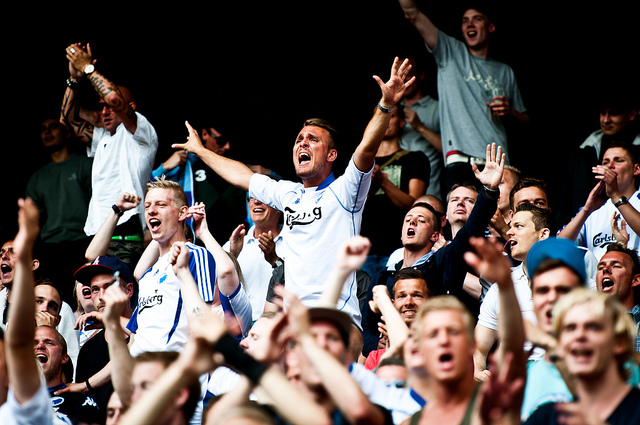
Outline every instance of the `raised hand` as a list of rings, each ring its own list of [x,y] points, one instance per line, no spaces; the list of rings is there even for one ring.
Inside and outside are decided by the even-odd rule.
[[[468,240],[475,252],[469,251],[463,255],[468,264],[484,278],[492,282],[496,282],[499,286],[508,285],[512,285],[510,263],[507,257],[502,254],[502,247],[500,242],[495,238],[489,238],[489,240],[483,237],[473,237]]]
[[[208,226],[206,218],[206,211],[205,204],[201,202],[195,202],[189,209],[189,214],[193,219],[195,236],[198,238],[202,238],[202,235],[206,232],[208,232]]]
[[[187,142],[182,144],[172,144],[172,148],[184,150],[191,153],[197,154],[201,151],[206,149],[202,143],[201,139],[196,130],[190,125],[188,121],[185,121],[185,125],[188,131]]]
[[[336,267],[351,271],[360,269],[366,260],[366,259],[371,247],[371,243],[368,238],[361,236],[354,236],[341,245],[336,260]]]
[[[618,225],[618,220],[622,215],[618,212],[614,212],[611,222],[612,233],[617,243],[625,247],[627,247],[629,236],[626,226],[626,222],[624,219],[620,220],[620,225]]]
[[[244,224],[241,224],[235,228],[231,235],[229,239],[230,245],[230,253],[237,257],[238,257],[243,247],[243,239],[246,234],[246,230]]]
[[[70,65],[70,71],[73,76],[77,77],[84,76],[83,72],[85,65],[91,64],[95,62],[92,57],[91,46],[88,43],[85,48],[79,43],[75,43],[70,45],[66,49],[66,57],[69,61]],[[72,73],[72,69],[76,71]]]
[[[392,67],[390,79],[385,84],[379,76],[375,75],[373,77],[380,87],[382,93],[382,97],[380,104],[384,107],[391,108],[398,102],[401,100],[407,87],[409,87],[415,80],[415,76],[407,81],[405,81],[412,66],[406,58],[401,64],[399,58],[395,57]]]
[[[29,251],[37,239],[40,230],[39,223],[39,219],[40,215],[36,205],[30,198],[18,200],[19,209],[18,218],[19,229],[14,239],[13,246],[14,253],[17,259],[29,258],[33,254]]]
[[[502,149],[494,143],[490,145],[487,145],[486,152],[486,164],[481,172],[476,165],[477,164],[472,163],[472,168],[476,177],[482,184],[490,189],[496,190],[501,182],[505,164],[506,155],[502,153]]]
[[[137,195],[124,192],[126,193],[121,194],[119,198],[116,202],[116,206],[123,212],[134,208],[138,206],[141,202],[141,198]]]

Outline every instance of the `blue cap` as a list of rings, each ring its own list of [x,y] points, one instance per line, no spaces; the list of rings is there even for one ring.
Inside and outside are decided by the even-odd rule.
[[[75,280],[87,286],[91,285],[91,279],[95,276],[101,274],[114,274],[115,271],[119,272],[119,276],[127,283],[133,283],[134,281],[130,268],[126,264],[116,257],[112,256],[99,256],[91,264],[80,267],[75,273],[74,276]]]
[[[534,244],[531,248],[527,256],[527,271],[530,278],[533,277],[540,264],[549,259],[561,261],[579,275],[583,282],[586,282],[585,251],[579,247],[574,241],[564,238],[550,237]]]

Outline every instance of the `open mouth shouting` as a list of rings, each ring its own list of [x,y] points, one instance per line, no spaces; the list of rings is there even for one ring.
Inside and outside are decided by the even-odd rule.
[[[48,357],[47,353],[43,351],[38,351],[35,353],[36,359],[41,365],[45,365],[48,361],[49,358]]]
[[[305,151],[299,151],[297,157],[299,166],[305,166],[311,163],[311,157],[309,153]]]
[[[151,232],[153,233],[157,232],[161,225],[161,221],[157,218],[153,217],[155,218],[150,218],[148,221],[148,225]]]
[[[585,364],[590,363],[594,355],[594,350],[590,348],[584,347],[576,347],[568,350],[568,355],[574,363],[581,364]]]
[[[9,264],[5,263],[4,263],[0,265],[0,270],[1,276],[0,278],[2,283],[8,282],[11,281],[13,269],[12,268]]]
[[[613,280],[609,278],[603,278],[601,284],[601,291],[606,293],[614,291],[615,284]]]
[[[449,352],[444,352],[439,355],[437,359],[438,364],[440,369],[443,370],[450,370],[454,367],[455,363],[454,360],[454,356]]]

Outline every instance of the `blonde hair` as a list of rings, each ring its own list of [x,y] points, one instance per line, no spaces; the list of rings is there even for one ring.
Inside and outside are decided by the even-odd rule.
[[[465,305],[460,300],[453,296],[449,295],[440,295],[434,297],[428,298],[420,307],[412,324],[417,339],[420,340],[422,331],[422,324],[423,320],[429,313],[446,310],[458,311],[461,315],[467,331],[470,342],[475,343],[474,331],[475,327],[475,322],[471,314]]]
[[[624,307],[616,297],[604,294],[597,291],[585,288],[575,288],[571,292],[560,298],[553,308],[552,317],[552,328],[556,336],[559,338],[562,331],[564,317],[571,308],[581,304],[589,304],[592,313],[598,317],[608,318],[611,322],[615,339],[623,340],[626,348],[624,353],[617,355],[618,369],[623,379],[627,379],[628,373],[625,368],[625,363],[629,360],[633,360],[635,351],[633,347],[633,341],[637,334],[636,325],[633,320]]]
[[[172,198],[177,209],[185,206],[189,206],[188,200],[186,195],[181,185],[175,181],[169,180],[163,175],[155,180],[148,182],[145,191],[145,197],[148,192],[153,189],[167,189],[173,191],[173,196]]]

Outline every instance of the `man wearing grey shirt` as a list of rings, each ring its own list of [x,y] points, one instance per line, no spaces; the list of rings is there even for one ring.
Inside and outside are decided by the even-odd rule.
[[[462,32],[464,43],[441,32],[419,8],[414,0],[399,0],[405,16],[416,28],[424,40],[429,51],[433,54],[438,69],[437,78],[442,145],[445,165],[445,193],[454,183],[466,180],[473,180],[470,163],[482,164],[487,144],[494,143],[501,147],[509,162],[505,121],[511,119],[521,123],[528,123],[529,119],[518,88],[513,71],[510,67],[489,57],[490,36],[497,29],[484,12],[474,8],[466,10],[462,17]]]

